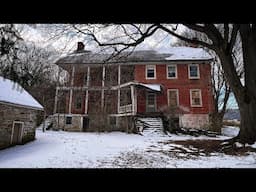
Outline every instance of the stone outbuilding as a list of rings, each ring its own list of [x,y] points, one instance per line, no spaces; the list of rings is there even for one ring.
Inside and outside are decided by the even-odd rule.
[[[6,79],[0,76],[0,149],[6,148],[6,147],[18,144],[23,144],[30,141],[34,140],[35,138],[36,122],[38,114],[43,111],[43,107],[24,89],[18,84],[8,79]]]

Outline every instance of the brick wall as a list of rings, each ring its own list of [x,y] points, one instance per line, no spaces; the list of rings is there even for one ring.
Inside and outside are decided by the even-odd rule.
[[[163,91],[162,95],[157,96],[157,105],[158,109],[166,107],[168,105],[167,94],[167,89],[179,89],[179,103],[184,109],[186,108],[188,110],[184,110],[183,113],[202,114],[206,114],[213,110],[213,104],[211,90],[211,82],[210,78],[211,78],[210,74],[211,68],[209,64],[199,64],[200,75],[200,79],[188,79],[188,64],[177,64],[177,79],[167,79],[166,72],[166,65],[156,65],[156,79],[149,79],[151,80],[145,78],[145,65],[136,65],[135,70],[135,80],[145,83],[150,83],[159,84],[163,85]],[[202,107],[190,107],[190,89],[201,89],[202,99]],[[145,105],[146,101],[142,98],[146,95],[140,92],[141,96],[139,96],[138,101],[138,112],[145,112]]]

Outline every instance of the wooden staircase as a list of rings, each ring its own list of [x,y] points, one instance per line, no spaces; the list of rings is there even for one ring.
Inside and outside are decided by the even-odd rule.
[[[165,136],[163,125],[162,119],[159,117],[138,117],[136,121],[136,125],[141,134],[145,136]]]

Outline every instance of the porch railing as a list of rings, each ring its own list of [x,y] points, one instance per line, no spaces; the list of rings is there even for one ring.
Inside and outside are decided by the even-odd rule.
[[[120,106],[119,111],[119,113],[125,113],[132,112],[132,104],[130,104],[128,105]]]

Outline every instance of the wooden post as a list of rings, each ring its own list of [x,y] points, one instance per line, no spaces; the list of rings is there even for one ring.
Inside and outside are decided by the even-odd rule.
[[[58,87],[59,89],[58,85],[56,88],[55,97],[54,110],[54,115],[57,111],[57,107],[58,99]]]
[[[135,115],[136,115],[137,111],[137,92],[134,85],[131,85],[131,93],[132,107],[132,114]]]
[[[88,103],[89,95],[89,91],[87,88],[86,92],[85,105],[85,114],[88,114]],[[88,65],[87,70],[87,80],[86,85],[89,89],[90,75],[90,68]]]
[[[74,79],[75,69],[74,65],[72,65],[72,69],[71,82],[70,96],[69,99],[69,114],[71,114],[72,101],[73,95],[73,89]]]
[[[121,65],[118,65],[118,95],[117,110],[118,115],[120,112],[120,90],[121,76]]]
[[[53,112],[54,114],[57,113],[57,109],[58,97],[59,81],[60,75],[60,69],[58,66],[57,80],[56,90],[55,95],[54,110]]]
[[[58,67],[57,82],[56,90],[55,95],[55,99],[54,110],[54,114],[56,114],[58,109],[58,92],[59,86],[60,72],[60,67]],[[57,121],[57,129],[59,129],[59,114],[58,112]]]
[[[102,88],[104,88],[105,84],[105,67],[103,63],[102,74]],[[104,103],[104,89],[102,89],[101,94],[101,107],[103,113]]]

